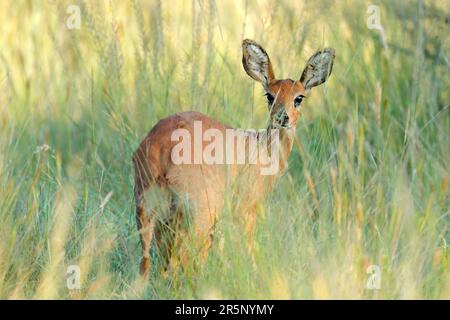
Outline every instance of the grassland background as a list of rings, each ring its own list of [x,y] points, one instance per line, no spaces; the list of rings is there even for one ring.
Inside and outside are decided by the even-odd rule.
[[[0,20],[0,298],[152,298],[450,298],[449,209],[450,57],[449,42],[449,1],[169,1],[1,1]],[[315,90],[304,106],[288,172],[282,177],[272,195],[260,207],[256,235],[256,269],[243,246],[241,231],[225,213],[220,225],[221,243],[216,242],[203,270],[184,270],[165,278],[155,273],[146,284],[138,277],[138,264],[141,252],[135,223],[131,155],[147,131],[162,117],[182,110],[198,110],[240,128],[264,128],[267,123],[267,111],[261,87],[248,77],[241,66],[241,40],[246,37],[255,39],[267,49],[279,78],[298,78],[308,57],[322,46],[334,47],[337,54],[332,76],[326,85]],[[66,267],[73,264],[81,266],[82,290],[69,291],[66,286]],[[366,28],[367,6],[373,4],[380,6],[383,32]],[[66,26],[67,8],[71,3],[81,6],[81,29],[71,31]],[[380,265],[382,278],[380,290],[366,290],[368,265]]]

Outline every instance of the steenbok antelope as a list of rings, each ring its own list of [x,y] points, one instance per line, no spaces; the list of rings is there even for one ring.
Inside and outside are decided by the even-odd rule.
[[[175,114],[158,122],[142,142],[133,156],[135,175],[135,192],[137,225],[140,235],[143,253],[140,268],[141,274],[147,275],[150,269],[150,249],[152,240],[167,264],[177,257],[173,257],[174,249],[187,234],[179,221],[189,220],[192,230],[194,247],[200,251],[202,257],[206,256],[207,251],[210,246],[215,223],[223,208],[227,190],[232,189],[239,220],[244,222],[246,240],[250,239],[256,219],[256,206],[267,194],[279,174],[262,174],[262,168],[269,158],[276,159],[277,173],[286,168],[288,158],[293,146],[296,124],[299,117],[301,103],[309,93],[310,89],[325,82],[331,72],[335,54],[333,49],[328,48],[317,52],[309,59],[299,80],[277,80],[267,53],[260,45],[251,40],[244,40],[242,44],[244,69],[251,78],[262,83],[267,98],[270,120],[268,128],[259,132],[242,130],[233,139],[240,135],[249,138],[242,144],[222,149],[220,135],[228,135],[227,131],[233,129],[212,118],[197,112],[184,112]],[[194,135],[194,142],[188,137],[184,137],[183,142],[188,144],[189,150],[183,150],[183,155],[179,154],[185,161],[174,160],[175,149],[179,149],[180,134],[174,140],[174,131]],[[235,160],[249,148],[253,140],[260,152],[260,157],[255,161],[248,163],[249,157],[240,162]],[[214,161],[199,161],[197,152],[204,156],[207,148],[211,148],[214,138],[219,145],[215,152]],[[273,139],[269,132],[276,130],[279,148],[274,152],[272,148]],[[195,139],[198,134],[204,139],[199,142]],[[226,153],[227,161],[223,161],[222,152]],[[178,248],[177,256],[181,256],[182,250]]]

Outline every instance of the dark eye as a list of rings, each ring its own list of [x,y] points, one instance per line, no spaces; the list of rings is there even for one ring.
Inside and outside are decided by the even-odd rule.
[[[266,93],[265,95],[267,99],[267,100],[270,107],[273,103],[275,98],[270,93]]]
[[[301,95],[299,96],[294,99],[294,104],[296,108],[300,106],[300,105],[303,100],[304,96]]]

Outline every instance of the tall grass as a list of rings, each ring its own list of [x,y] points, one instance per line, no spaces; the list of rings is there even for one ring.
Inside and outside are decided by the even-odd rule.
[[[70,30],[66,28],[67,8],[74,1],[3,1],[0,16],[0,298],[114,298],[322,298],[450,298],[449,165],[450,101],[449,4],[445,1],[374,1],[381,9],[382,32],[366,26],[368,1],[182,1],[172,2],[135,0],[127,2],[77,1],[81,11],[81,30]],[[253,264],[242,241],[242,233],[232,220],[233,203],[228,205],[219,224],[219,235],[201,272],[189,268],[165,278],[155,273],[147,283],[138,277],[138,264],[141,252],[135,222],[131,155],[147,131],[162,117],[184,110],[197,110],[240,128],[264,128],[268,117],[261,88],[248,78],[241,65],[240,42],[246,37],[255,39],[268,50],[278,78],[298,78],[307,58],[322,46],[334,47],[337,53],[333,74],[324,88],[316,89],[305,104],[288,172],[283,175],[269,199],[259,205]],[[80,265],[82,289],[68,291],[66,270],[68,265]],[[381,267],[381,289],[366,289],[368,265]]]

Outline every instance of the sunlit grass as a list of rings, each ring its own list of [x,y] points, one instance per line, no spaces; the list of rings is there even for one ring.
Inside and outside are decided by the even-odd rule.
[[[379,1],[385,41],[379,31],[366,28],[367,6],[372,2],[290,1],[189,1],[170,2],[137,0],[128,2],[81,1],[81,30],[68,30],[66,25],[68,1],[3,1],[0,16],[0,220],[0,298],[120,299],[133,298],[271,298],[275,299],[378,298],[450,298],[449,169],[450,95],[448,18],[450,9],[446,1]],[[199,110],[238,128],[265,128],[268,116],[262,89],[244,73],[241,63],[241,39],[254,38],[268,50],[278,78],[298,78],[307,58],[320,47],[334,47],[337,54],[333,73],[326,85],[315,90],[305,103],[288,172],[283,175],[269,199],[259,204],[254,265],[248,254],[232,203],[229,199],[218,227],[218,237],[201,272],[195,266],[166,277],[154,273],[146,283],[138,275],[140,248],[135,222],[131,155],[144,135],[162,117],[184,110]],[[69,291],[66,286],[67,265],[80,265],[82,290]],[[366,290],[369,265],[379,265],[382,277],[380,290]]]

